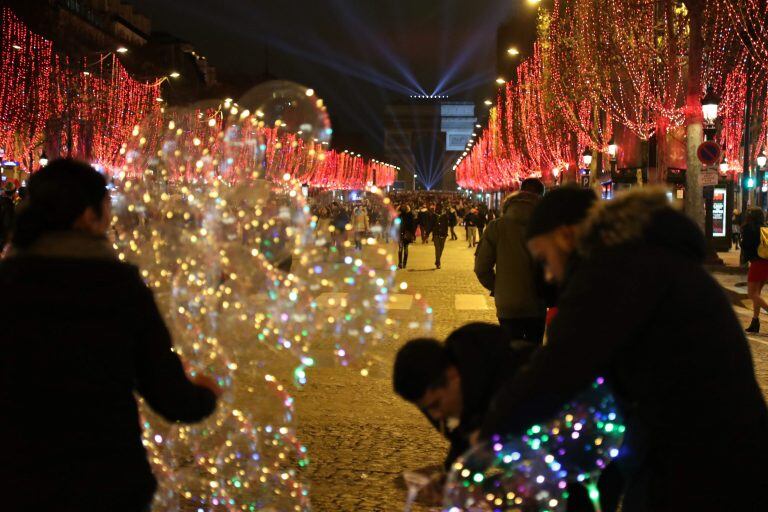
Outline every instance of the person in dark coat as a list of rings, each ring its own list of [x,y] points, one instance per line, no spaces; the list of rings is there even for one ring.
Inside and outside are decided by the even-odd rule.
[[[761,229],[765,224],[764,211],[760,208],[752,208],[747,211],[746,220],[743,230],[742,249],[742,257],[745,262],[749,262],[749,268],[747,278],[747,294],[753,305],[753,317],[746,331],[750,333],[759,333],[760,329],[759,316],[761,309],[768,312],[768,302],[760,296],[768,278],[768,260],[759,257],[758,251],[761,241]]]
[[[533,255],[545,264],[548,275],[564,284],[558,302],[559,312],[550,325],[547,344],[535,351],[528,364],[508,380],[494,398],[477,438],[487,440],[495,434],[516,434],[535,422],[546,420],[598,376],[605,376],[621,403],[627,430],[620,460],[629,481],[623,501],[623,512],[768,510],[768,497],[758,490],[764,486],[764,470],[768,465],[768,409],[755,377],[749,344],[729,301],[719,284],[704,270],[705,238],[693,221],[670,207],[664,193],[639,191],[603,204],[589,215],[579,238],[580,259],[573,265],[561,249],[565,232],[547,221],[546,210],[558,210],[558,203],[545,197],[534,212],[529,229],[529,247]],[[600,304],[600,317],[595,317],[595,305]]]
[[[448,212],[449,228],[450,228],[451,240],[459,240],[455,232],[455,228],[458,223],[458,216],[457,212],[455,208],[451,207]]]
[[[434,221],[432,233],[434,245],[435,245],[435,263],[436,269],[441,269],[441,257],[444,250],[446,240],[448,236],[449,226],[449,214],[446,212],[441,205],[438,210],[434,215]]]
[[[474,270],[479,282],[493,295],[500,325],[507,331],[511,339],[522,339],[539,344],[543,342],[545,327],[546,305],[541,269],[533,260],[525,244],[526,238],[526,229],[532,212],[544,192],[544,187],[541,181],[535,178],[528,178],[521,184],[521,190],[507,197],[504,202],[504,214],[501,218],[491,221],[482,236],[476,252]]]
[[[444,344],[432,339],[417,339],[409,341],[397,352],[393,372],[393,388],[398,395],[417,406],[437,430],[444,435],[451,445],[445,461],[446,469],[470,447],[469,437],[481,424],[496,389],[518,368],[526,361],[532,349],[532,345],[521,341],[511,342],[502,329],[495,325],[482,323],[472,323],[459,328],[449,335]]]
[[[148,510],[156,485],[143,444],[135,392],[154,410],[168,420],[189,423],[201,420],[214,411],[218,389],[213,381],[201,376],[192,382],[186,375],[179,356],[173,352],[171,338],[150,292],[136,267],[120,262],[105,236],[111,218],[105,179],[88,164],[58,159],[33,175],[29,182],[29,197],[17,216],[9,257],[0,263],[0,280],[4,329],[0,333],[0,436],[4,442],[0,463],[0,488],[5,512],[52,510],[67,512],[92,512],[101,511],[136,512]]]
[[[477,215],[477,219],[476,224],[478,232],[478,243],[482,236],[486,226],[488,223],[488,209],[485,204],[481,204],[478,208]]]
[[[503,329],[496,325],[481,323],[470,323],[452,332],[444,342],[426,338],[411,340],[398,351],[393,369],[393,388],[398,395],[417,406],[434,428],[448,440],[450,445],[444,464],[445,470],[449,470],[454,461],[471,447],[470,438],[474,431],[482,425],[492,398],[496,392],[528,359],[535,345],[519,340],[510,341]],[[593,510],[584,487],[569,485],[569,498],[567,512],[584,512]],[[619,494],[614,488],[621,486],[621,476],[612,467],[607,478],[601,480],[600,487],[606,497]],[[617,500],[605,502],[604,512],[615,511]]]
[[[407,265],[409,245],[415,241],[416,237],[416,221],[408,205],[404,205],[400,207],[400,212],[398,216],[399,226],[398,264],[398,269],[405,269]]]
[[[464,218],[464,223],[467,230],[467,235],[468,247],[471,248],[475,247],[477,244],[477,226],[480,221],[477,208],[472,208],[466,215]]]

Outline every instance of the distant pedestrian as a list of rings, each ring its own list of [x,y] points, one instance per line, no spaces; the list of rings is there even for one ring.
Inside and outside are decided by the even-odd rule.
[[[407,265],[409,245],[415,241],[416,237],[416,222],[408,204],[400,207],[400,212],[398,217],[399,223],[398,267],[400,269],[405,269]]]
[[[458,238],[455,232],[455,228],[458,223],[458,218],[456,210],[452,205],[448,210],[448,217],[449,225],[451,240],[457,240]]]
[[[734,210],[732,216],[732,246],[735,246],[736,251],[740,249],[741,239],[741,233],[742,215],[738,210]]]
[[[446,240],[448,236],[449,226],[449,214],[440,206],[435,215],[435,220],[432,234],[435,247],[435,265],[437,269],[441,269],[441,259],[444,249]]]
[[[494,297],[499,322],[512,339],[522,339],[539,344],[543,342],[546,312],[543,277],[541,270],[532,258],[525,245],[526,231],[531,214],[544,192],[544,187],[539,179],[529,178],[523,181],[520,191],[509,196],[504,200],[502,217],[491,222],[481,239],[477,251],[474,270],[479,281]]]
[[[760,208],[750,208],[746,215],[746,222],[743,229],[742,250],[742,257],[749,263],[748,278],[748,296],[752,303],[753,309],[753,318],[746,331],[750,333],[759,333],[760,329],[759,315],[761,310],[768,311],[768,303],[761,296],[762,290],[768,280],[768,260],[759,255],[759,249],[762,244],[768,248],[768,239],[763,243],[762,231],[765,225],[764,211]]]
[[[429,209],[425,206],[423,206],[419,209],[416,217],[420,234],[422,240],[422,244],[428,243],[431,219],[430,221],[430,214]]]
[[[352,227],[354,232],[355,250],[362,250],[362,241],[367,235],[370,228],[369,219],[366,210],[362,205],[357,205],[354,210],[352,217]]]
[[[477,244],[477,226],[479,222],[478,210],[476,208],[472,208],[469,212],[464,219],[465,226],[467,230],[467,237],[468,247],[471,248],[475,247]]]
[[[120,262],[105,234],[111,222],[110,202],[105,179],[88,164],[58,159],[32,175],[29,181],[28,198],[17,215],[9,257],[0,262],[0,285],[4,292],[0,298],[4,327],[0,332],[0,406],[3,412],[0,434],[5,443],[0,458],[0,488],[3,512],[41,511],[84,512],[143,512],[148,510],[157,485],[142,442],[142,429],[136,396],[142,396],[148,406],[170,422],[194,423],[214,412],[219,391],[214,381],[200,375],[191,380],[185,373],[180,357],[173,351],[171,337],[153,297],[136,267]]]

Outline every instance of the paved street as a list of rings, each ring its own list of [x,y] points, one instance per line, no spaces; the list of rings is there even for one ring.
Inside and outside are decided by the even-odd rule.
[[[415,409],[393,394],[389,377],[392,362],[397,346],[385,344],[374,351],[385,363],[368,377],[363,377],[353,371],[327,366],[311,370],[307,387],[297,394],[297,410],[299,417],[299,436],[308,447],[312,461],[307,474],[311,483],[313,509],[319,511],[394,511],[402,509],[405,492],[399,477],[403,470],[439,465],[446,445]],[[434,270],[433,245],[412,244],[408,270],[399,272],[398,278],[409,283],[407,294],[421,293],[434,309],[434,336],[442,337],[464,323],[475,320],[494,321],[493,301],[477,282],[471,269],[473,251],[467,248],[465,241],[447,242],[442,270]],[[768,396],[768,336],[751,336],[750,340],[760,381],[764,391]],[[735,284],[746,279],[728,274],[715,276],[726,286],[736,289]],[[749,311],[739,304],[735,309],[746,325],[749,319]],[[406,310],[393,310],[389,313],[398,318],[410,313]]]

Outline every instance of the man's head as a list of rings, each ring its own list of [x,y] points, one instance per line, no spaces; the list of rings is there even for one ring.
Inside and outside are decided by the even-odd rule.
[[[534,258],[543,264],[547,281],[561,283],[565,276],[567,262],[576,249],[577,241],[577,228],[584,220],[597,198],[592,190],[573,187],[564,187],[554,190],[545,196],[534,209],[529,222],[527,235],[528,243],[528,248]]]
[[[403,398],[416,405],[426,414],[436,422],[450,418],[460,418],[463,407],[460,376],[457,368],[450,360],[443,344],[433,339],[422,338],[409,341],[399,350],[394,364],[393,383],[395,392]]]
[[[537,178],[527,178],[521,182],[520,191],[529,193],[534,194],[538,196],[543,196],[545,191],[545,187],[541,180]]]

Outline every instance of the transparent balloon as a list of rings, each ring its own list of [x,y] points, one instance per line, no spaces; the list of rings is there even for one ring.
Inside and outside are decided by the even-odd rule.
[[[477,446],[453,464],[445,488],[443,510],[447,512],[488,512],[503,511],[538,512],[556,512],[565,510],[566,500],[567,474],[552,457],[544,459],[538,451],[531,449],[522,443],[516,442],[501,443],[497,442]]]
[[[312,301],[315,322],[313,328],[319,341],[313,345],[314,353],[324,361],[330,356],[340,365],[358,368],[363,375],[368,375],[376,363],[384,361],[384,354],[377,354],[377,348],[384,342],[397,343],[403,330],[407,337],[415,337],[431,330],[431,310],[420,296],[406,293],[407,283],[398,281],[396,274],[397,228],[394,213],[388,199],[376,190],[351,194],[344,200],[333,192],[321,192],[311,196],[312,220],[311,239],[307,242],[294,271],[306,285]]]
[[[604,378],[600,377],[574,399],[563,407],[557,416],[548,423],[534,425],[527,430],[524,440],[530,447],[541,450],[555,457],[572,476],[582,481],[590,477],[595,480],[601,471],[614,459],[619,456],[626,428],[614,397]]]
[[[239,101],[239,105],[253,113],[264,122],[264,126],[277,129],[281,132],[291,133],[296,135],[306,142],[313,142],[324,146],[330,143],[333,132],[327,110],[322,99],[318,97],[314,90],[290,81],[275,80],[266,82],[255,87],[246,92]]]

